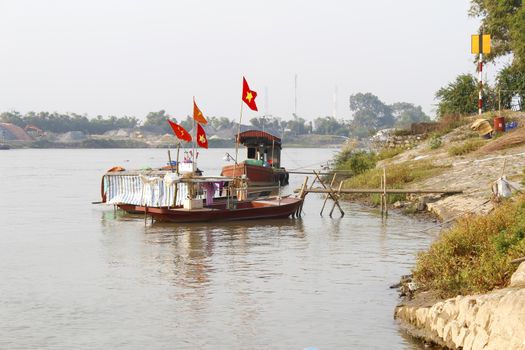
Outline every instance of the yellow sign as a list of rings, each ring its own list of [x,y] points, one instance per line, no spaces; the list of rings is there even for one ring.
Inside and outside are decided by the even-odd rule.
[[[491,49],[491,41],[490,34],[485,34],[481,36],[481,41],[480,39],[480,35],[472,35],[471,38],[471,53],[473,54],[477,54],[481,53],[486,54],[490,53]]]

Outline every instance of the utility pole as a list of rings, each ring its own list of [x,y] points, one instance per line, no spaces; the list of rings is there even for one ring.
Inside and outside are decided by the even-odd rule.
[[[478,54],[478,65],[479,81],[478,104],[478,114],[482,115],[483,103],[483,54],[489,54],[491,47],[490,34],[483,34],[482,28],[479,35],[471,35],[471,54]]]
[[[297,94],[298,80],[298,76],[299,75],[295,74],[294,85],[294,116],[297,116]]]

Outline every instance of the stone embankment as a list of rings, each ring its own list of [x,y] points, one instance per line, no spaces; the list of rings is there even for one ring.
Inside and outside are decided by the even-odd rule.
[[[424,304],[425,293],[420,293],[415,299],[403,304],[398,305],[395,311],[395,317],[406,331],[413,336],[452,349],[475,350],[495,350],[508,349],[525,350],[525,261],[512,276],[510,286],[507,288],[496,290],[486,294],[466,296],[459,296],[432,304]]]

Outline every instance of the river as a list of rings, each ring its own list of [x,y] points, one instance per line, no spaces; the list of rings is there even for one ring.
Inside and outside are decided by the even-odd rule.
[[[143,219],[116,213],[111,206],[90,204],[100,199],[100,179],[105,170],[116,165],[133,168],[166,164],[166,149],[59,150],[30,150],[0,151],[0,349],[389,349],[422,349],[421,345],[412,341],[401,332],[392,316],[398,292],[388,288],[413,266],[416,252],[427,247],[437,234],[431,223],[392,212],[385,222],[377,210],[350,203],[342,203],[347,216],[340,218],[336,210],[333,218],[319,216],[323,198],[318,195],[307,195],[303,219],[294,219],[203,224],[145,224]],[[308,167],[330,160],[335,150],[330,149],[284,149],[282,164],[288,168]],[[224,149],[200,150],[199,166],[207,174],[217,174],[223,162]],[[303,182],[303,175],[292,175],[288,192]]]

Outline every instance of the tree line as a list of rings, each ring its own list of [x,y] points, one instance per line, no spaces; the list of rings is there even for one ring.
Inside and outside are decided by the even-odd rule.
[[[493,84],[483,83],[483,111],[497,110],[501,106],[502,110],[514,107],[524,111],[525,105],[525,8],[521,0],[472,0],[469,15],[481,19],[480,32],[491,35],[491,53],[484,56],[484,62],[493,62],[499,58],[506,57],[510,58],[510,62],[499,71]],[[471,74],[460,74],[451,82],[437,91],[435,96],[438,101],[437,116],[441,117],[448,114],[472,114],[478,111],[478,100],[479,84],[476,77]],[[512,105],[513,100],[518,103]]]
[[[312,121],[308,121],[298,115],[293,115],[292,119],[286,120],[277,116],[259,116],[249,120],[250,125],[257,129],[261,129],[278,134],[285,132],[295,135],[315,134],[330,135],[336,135],[348,137],[365,137],[377,130],[383,128],[398,127],[402,128],[407,127],[414,122],[429,121],[430,119],[422,110],[421,106],[416,106],[410,103],[400,102],[388,105],[371,93],[358,93],[350,96],[349,106],[354,118],[349,120],[339,119],[332,116],[319,117]],[[90,119],[85,115],[42,112],[37,113],[31,112],[24,114],[15,111],[0,113],[0,121],[15,124],[23,128],[29,125],[33,125],[45,131],[59,133],[71,131],[81,131],[87,134],[102,134],[108,131],[122,129],[139,129],[143,131],[158,134],[171,133],[171,129],[166,120],[170,119],[180,124],[189,131],[193,129],[193,119],[190,115],[184,119],[178,120],[170,115],[164,110],[149,113],[145,116],[144,123],[135,117],[98,116]],[[207,117],[208,125],[216,131],[228,129],[236,129],[237,121],[224,117],[213,117]]]

